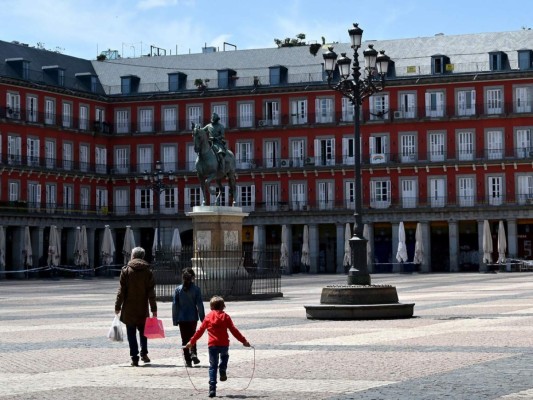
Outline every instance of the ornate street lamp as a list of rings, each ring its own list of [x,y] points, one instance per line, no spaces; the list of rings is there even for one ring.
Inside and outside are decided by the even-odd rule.
[[[363,30],[355,23],[353,28],[348,31],[351,41],[351,47],[354,51],[353,61],[342,52],[339,59],[331,46],[323,55],[328,84],[330,88],[339,92],[350,100],[354,107],[354,145],[355,165],[354,169],[355,175],[355,222],[353,236],[350,240],[351,254],[351,265],[348,275],[348,285],[371,285],[366,258],[366,247],[367,241],[363,236],[362,209],[362,195],[360,119],[360,110],[363,100],[375,93],[383,90],[385,86],[385,77],[387,73],[390,59],[383,51],[378,54],[371,43],[363,53],[365,64],[363,74],[359,65],[358,52],[361,45]],[[340,77],[338,82],[334,83],[334,73],[337,67]]]
[[[160,229],[161,215],[160,211],[161,207],[161,193],[170,188],[172,186],[164,183],[165,177],[170,181],[174,180],[174,171],[166,171],[166,172],[162,170],[162,164],[160,161],[156,161],[154,170],[153,172],[149,172],[145,169],[143,176],[144,181],[147,182],[152,191],[157,194],[157,202],[156,200],[157,208],[156,210],[157,214],[157,231],[156,254],[161,248],[161,227]],[[153,256],[156,257],[155,253]]]

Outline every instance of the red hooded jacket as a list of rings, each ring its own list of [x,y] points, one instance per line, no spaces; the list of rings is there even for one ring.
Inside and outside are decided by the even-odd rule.
[[[189,342],[194,345],[207,329],[208,333],[208,347],[217,346],[229,346],[229,340],[228,329],[232,334],[233,336],[243,344],[247,341],[245,338],[235,326],[232,321],[231,317],[222,310],[212,310],[205,318],[199,328]]]

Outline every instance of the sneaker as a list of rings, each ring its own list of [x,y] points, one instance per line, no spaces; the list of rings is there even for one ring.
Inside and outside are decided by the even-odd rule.
[[[225,381],[227,380],[227,376],[225,371],[220,371],[220,381]]]
[[[197,356],[196,354],[192,354],[191,357],[193,363],[194,361],[194,364],[199,364],[200,362],[200,361]]]
[[[214,390],[210,390],[209,393],[209,397],[211,398],[216,397],[216,391]]]
[[[190,362],[186,362],[186,367],[188,368],[192,368],[193,366],[191,362],[189,361]]]
[[[142,355],[141,358],[141,360],[145,363],[149,363],[151,362],[150,358],[146,355]]]
[[[132,360],[131,364],[129,364],[133,367],[138,367],[139,365],[139,361],[137,360]]]

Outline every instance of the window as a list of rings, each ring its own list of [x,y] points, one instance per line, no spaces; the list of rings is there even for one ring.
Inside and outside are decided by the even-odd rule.
[[[140,133],[153,132],[153,109],[140,109],[139,112],[139,129]]]
[[[348,98],[344,97],[342,99],[342,122],[354,122],[355,107],[352,102]]]
[[[186,89],[186,83],[187,75],[183,73],[179,72],[175,73],[169,73],[168,76],[168,81],[169,91],[173,91],[173,92],[181,90]]]
[[[27,97],[26,114],[26,118],[28,122],[37,122],[38,120],[38,107],[37,98],[33,96],[29,96]]]
[[[63,103],[62,120],[62,126],[65,128],[71,128],[72,126],[72,104],[70,103]]]
[[[73,167],[73,144],[69,142],[64,142],[63,145],[63,169],[67,170],[71,170]]]
[[[119,173],[123,174],[129,172],[129,167],[130,163],[129,156],[129,148],[116,148],[115,151],[114,169],[114,173]],[[151,163],[150,166],[151,169]]]
[[[128,133],[130,128],[129,127],[129,111],[127,110],[117,110],[116,113],[116,132],[120,134],[121,133]]]
[[[217,104],[219,105],[214,105],[213,108],[212,112],[218,114],[220,118],[220,123],[225,126],[223,127],[228,127],[228,118],[227,105],[225,104]]]
[[[56,197],[57,188],[55,184],[51,184],[47,183],[45,186],[46,198],[46,207],[47,213],[54,213],[56,209],[57,205],[57,195]]]
[[[296,125],[303,124],[307,124],[307,100],[303,99],[298,100],[291,100],[291,124]]]
[[[20,119],[20,95],[16,93],[7,92],[7,98],[6,102],[7,104],[7,108],[6,113],[7,111],[7,117],[13,119]]]
[[[191,130],[194,125],[201,125],[202,123],[202,110],[201,106],[188,106],[187,109],[187,127],[191,128]]]
[[[127,76],[121,77],[121,93],[124,94],[128,94],[137,93],[138,91],[140,79],[139,77],[132,75],[131,76]]]
[[[487,145],[487,155],[488,159],[503,159],[503,132],[499,130],[495,131],[486,131]]]
[[[96,172],[102,174],[106,174],[107,172],[107,152],[106,148],[102,147],[96,147],[95,150],[95,166]]]
[[[315,113],[316,119],[316,123],[333,123],[333,99],[329,98],[317,98],[316,101]]]
[[[449,57],[442,55],[434,55],[436,56],[432,56],[432,74],[443,74],[449,70],[448,64],[449,65],[450,61]]]
[[[320,210],[330,210],[334,208],[334,203],[335,199],[334,194],[334,182],[317,182],[318,194],[318,206]]]
[[[88,130],[89,109],[88,106],[81,105],[79,111],[79,129],[84,131]]]
[[[391,194],[391,184],[390,180],[372,180],[370,186],[371,190],[370,197],[370,206],[373,208],[388,208],[391,203],[390,192]]]
[[[503,204],[503,180],[501,176],[487,176],[487,189],[488,201],[489,205],[493,205],[495,206]]]
[[[39,166],[40,162],[40,147],[39,143],[40,143],[39,139],[31,138],[27,138],[27,165],[30,166]]]
[[[46,99],[45,102],[45,124],[49,125],[53,125],[55,122],[55,100],[50,99]]]
[[[237,185],[237,203],[242,207],[244,211],[249,212],[255,210],[255,185]]]
[[[64,183],[63,188],[63,209],[65,213],[70,213],[71,211],[74,207],[74,190],[72,185],[65,185]]]
[[[444,92],[440,91],[436,91],[434,92],[426,92],[425,96],[426,106],[426,117],[444,117]]]
[[[20,183],[18,182],[9,182],[9,201],[12,202],[16,202],[20,200],[20,189],[19,187]]]
[[[328,139],[316,139],[314,144],[315,148],[315,165],[326,166],[330,166],[335,165],[335,138],[330,138]]]
[[[370,152],[370,163],[375,164],[383,163],[387,162],[388,154],[388,137],[385,135],[376,135],[369,138]]]
[[[522,175],[517,177],[517,197],[518,203],[522,205],[525,204],[533,204],[533,175]]]
[[[531,86],[524,87],[515,87],[515,112],[520,113],[532,113],[532,91],[533,91]]]
[[[355,165],[355,139],[351,137],[345,137],[343,138],[342,139],[342,164],[349,165]]]
[[[503,96],[502,89],[496,88],[498,89],[486,89],[486,114],[501,114],[503,111]]]
[[[347,209],[351,209],[354,210],[355,208],[355,183],[352,181],[345,181],[344,186],[344,205]]]
[[[444,178],[431,178],[429,181],[429,187],[430,207],[444,207],[446,202],[446,196],[445,189],[446,187]]]
[[[531,137],[531,129],[516,129],[516,156],[520,158],[527,158],[533,155],[532,150],[533,152]]]
[[[415,208],[417,205],[417,181],[414,179],[403,179],[400,181],[402,204],[402,208]]]
[[[89,145],[85,144],[80,144],[79,153],[79,160],[80,170],[83,172],[87,172],[89,169],[89,155],[90,150]]]
[[[151,189],[145,188],[136,188],[135,210],[136,214],[145,215],[153,213],[153,193]]]
[[[162,168],[164,172],[173,172],[177,171],[177,152],[176,145],[162,145],[161,153],[163,158],[161,160],[162,164]]]
[[[269,183],[265,184],[263,194],[264,192],[264,199],[266,211],[278,211],[278,204],[280,200],[280,195],[279,197],[280,189],[279,184],[275,183]]]
[[[457,143],[458,159],[462,161],[468,161],[474,159],[474,136],[473,132],[457,132]]]
[[[166,188],[161,192],[160,197],[160,212],[163,214],[176,214],[178,211],[178,189],[175,187],[169,187],[171,188]]]
[[[279,142],[274,140],[266,140],[264,143],[264,157],[265,165],[263,166],[270,167],[279,167],[279,159],[280,155],[279,146]]]
[[[306,185],[305,183],[290,183],[291,203],[291,210],[304,210],[304,208],[307,208]]]
[[[475,201],[474,182],[474,177],[458,177],[458,185],[459,205],[462,207],[470,207],[474,206]]]
[[[145,171],[152,172],[153,162],[152,155],[153,151],[151,146],[138,146],[137,165],[137,173],[144,173]]]
[[[236,152],[235,151],[236,163],[236,167],[240,169],[246,169],[250,168],[253,159],[252,146],[251,142],[237,142],[235,146]]]
[[[416,93],[400,93],[399,100],[400,110],[399,108],[399,113],[395,113],[394,118],[416,118]]]
[[[7,150],[8,162],[9,165],[20,165],[22,161],[21,142],[21,138],[17,136],[8,136],[8,146]]]
[[[239,105],[239,127],[241,128],[245,128],[252,127],[253,125],[253,104],[251,103],[242,103],[240,104]]]
[[[39,211],[41,207],[41,185],[33,182],[29,182],[28,185],[28,208],[31,210],[35,211]]]
[[[264,119],[263,124],[267,126],[276,126],[280,124],[280,120],[279,101],[272,101],[270,100],[265,102]]]
[[[302,139],[295,139],[290,141],[290,164],[293,166],[303,166],[303,164],[305,153],[305,141]]]
[[[518,66],[520,70],[527,70],[532,68],[533,66],[533,51],[526,49],[524,50],[518,50]]]
[[[490,52],[489,54],[489,58],[490,70],[493,71],[501,71],[507,69],[508,65],[508,59],[507,54],[501,51],[498,51],[494,52]]]
[[[194,171],[196,167],[195,168],[195,164],[197,156],[196,151],[195,153],[193,144],[187,144],[187,165],[186,169],[190,171]]]
[[[96,188],[96,204],[95,202],[96,211],[98,214],[102,214],[104,215],[108,213],[108,193],[107,189],[100,188]]]
[[[202,205],[203,200],[202,195],[200,187],[185,187],[184,210],[185,212],[192,211],[193,207]]]
[[[114,192],[114,209],[115,215],[127,215],[129,206],[129,192],[127,188],[116,188]]]
[[[401,163],[411,163],[416,161],[416,136],[413,134],[401,134],[400,137],[401,155],[400,153]]]
[[[429,133],[429,157],[430,161],[444,161],[445,157],[445,137],[444,133]]]
[[[173,132],[177,131],[177,109],[174,107],[167,107],[163,109],[163,131],[166,132]]]
[[[85,186],[80,188],[80,209],[84,215],[88,213],[90,206],[90,188]]]
[[[476,91],[472,89],[467,90],[461,90],[457,91],[457,116],[470,116],[475,115],[476,111],[475,109],[476,103]]]
[[[46,168],[51,169],[55,168],[56,162],[56,151],[55,142],[50,140],[46,140],[45,143],[45,162]]]
[[[376,94],[371,96],[369,100],[370,112],[370,119],[371,121],[388,119],[389,105],[389,98],[388,94]]]
[[[271,66],[273,67],[269,67],[269,75],[270,85],[277,85],[286,84],[288,81],[288,70],[286,67],[282,66]]]

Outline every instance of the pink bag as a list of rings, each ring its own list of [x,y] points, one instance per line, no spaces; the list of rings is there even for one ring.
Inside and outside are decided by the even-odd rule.
[[[144,336],[150,339],[165,338],[165,334],[162,320],[155,318],[150,317],[146,319],[144,331]]]

